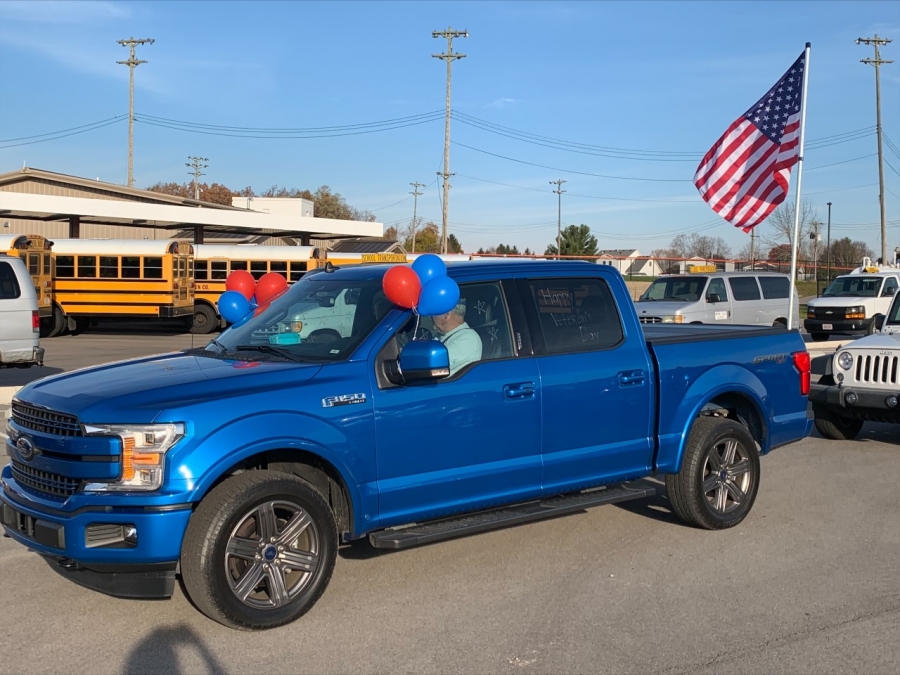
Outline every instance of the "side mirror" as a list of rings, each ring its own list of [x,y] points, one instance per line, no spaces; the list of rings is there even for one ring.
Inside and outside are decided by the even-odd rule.
[[[718,294],[712,293],[707,296],[707,302],[715,304],[716,303],[721,302],[720,296]]]
[[[896,291],[896,289],[892,289],[888,288],[882,292],[882,297],[893,297]]]
[[[875,326],[875,330],[882,331],[885,321],[885,316],[880,314],[874,318]]]
[[[414,340],[407,343],[400,353],[398,361],[387,363],[387,377],[393,384],[404,384],[441,379],[449,376],[450,372],[449,363],[449,354],[445,345],[437,340]]]

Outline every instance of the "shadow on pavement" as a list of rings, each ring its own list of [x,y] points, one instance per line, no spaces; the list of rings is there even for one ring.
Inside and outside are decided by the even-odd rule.
[[[151,673],[162,673],[180,675],[189,671],[212,674],[227,673],[224,667],[217,659],[210,649],[191,627],[185,624],[174,626],[157,628],[144,638],[139,643],[129,654],[125,661],[122,675],[143,675]],[[186,654],[192,652],[198,656],[203,665],[203,670],[199,671],[183,666],[179,658],[179,652]]]
[[[13,386],[23,386],[38,379],[63,372],[63,368],[43,366],[33,366],[30,368],[0,368],[0,387]]]

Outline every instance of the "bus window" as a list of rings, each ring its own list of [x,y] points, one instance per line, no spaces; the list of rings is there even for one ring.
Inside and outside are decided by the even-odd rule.
[[[36,276],[40,274],[40,254],[34,253],[30,253],[28,256],[28,270],[30,275]]]
[[[186,275],[186,261],[184,257],[178,255],[177,260],[177,268],[178,266],[177,275],[180,278],[184,278]]]
[[[288,263],[285,261],[270,261],[270,271],[279,273],[287,279],[288,277]]]
[[[306,263],[296,262],[290,262],[290,270],[288,278],[289,282],[295,282],[299,280],[306,271]]]
[[[195,274],[195,261],[193,257],[188,259],[188,276],[193,278]]]
[[[248,270],[247,262],[242,260],[240,261],[234,259],[231,263],[231,271],[238,270]]]
[[[137,256],[123,256],[122,261],[122,278],[140,278],[140,258]]]
[[[64,278],[72,278],[75,276],[74,263],[74,256],[68,255],[59,255],[56,259],[56,276]]]
[[[267,261],[251,261],[251,266],[250,270],[252,275],[256,280],[260,279],[263,275],[267,273]]]
[[[119,260],[118,256],[100,256],[100,278],[119,278],[119,273],[118,266]]]
[[[227,269],[227,261],[211,261],[211,273],[210,278],[213,280],[225,280],[228,274]]]
[[[199,281],[206,281],[208,278],[208,262],[204,260],[196,261],[195,268],[194,278]]]
[[[144,278],[149,279],[163,279],[163,269],[162,265],[163,259],[160,257],[144,257]]]
[[[43,257],[43,275],[51,275],[51,258],[50,254],[45,254],[41,257]]]
[[[77,268],[78,272],[77,276],[80,278],[97,278],[97,273],[96,268],[97,260],[97,256],[78,256],[77,261]]]

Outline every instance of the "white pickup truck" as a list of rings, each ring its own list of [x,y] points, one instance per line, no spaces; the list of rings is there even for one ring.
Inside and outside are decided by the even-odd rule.
[[[813,405],[816,429],[826,438],[841,440],[852,439],[859,433],[865,420],[894,423],[900,423],[900,334],[900,292],[895,297],[877,333],[854,341],[838,350],[826,368],[826,373],[817,384],[812,385],[809,399]]]

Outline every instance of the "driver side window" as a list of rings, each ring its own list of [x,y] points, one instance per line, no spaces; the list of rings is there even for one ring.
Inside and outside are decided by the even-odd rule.
[[[720,278],[713,278],[710,282],[707,292],[707,298],[712,295],[718,295],[720,303],[728,300],[728,297],[724,280]]]
[[[886,279],[883,291],[881,296],[891,297],[897,292],[898,288],[898,283],[896,279],[892,277]]]

